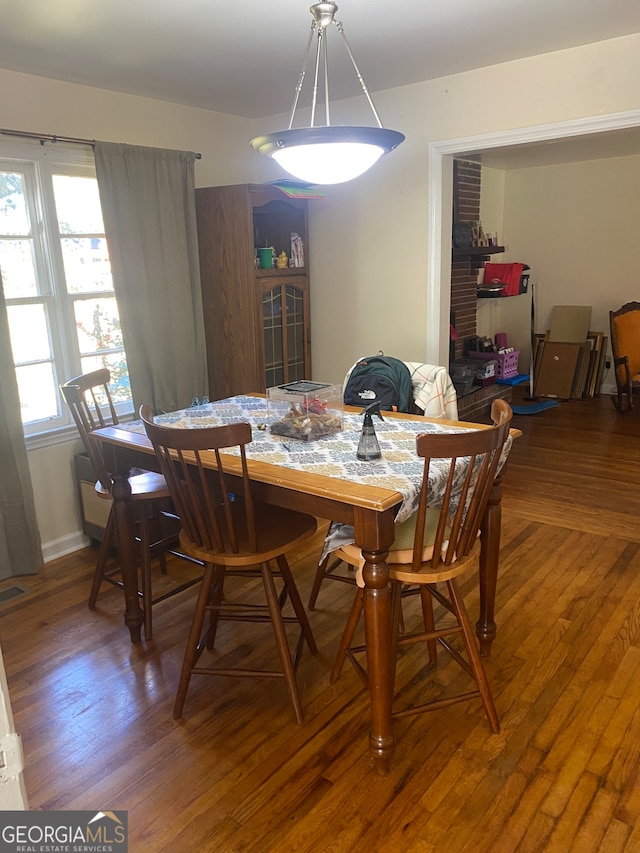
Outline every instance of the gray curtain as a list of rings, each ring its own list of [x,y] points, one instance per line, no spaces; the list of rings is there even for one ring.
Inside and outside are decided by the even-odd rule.
[[[194,398],[208,395],[204,328],[199,269],[195,204],[194,153],[101,142],[95,142],[95,164],[116,295],[127,357],[135,412],[145,402],[156,411],[173,411],[188,406]]]
[[[9,577],[36,573],[43,564],[40,536],[37,524],[32,486],[20,412],[20,404],[13,357],[10,341],[8,320],[1,278],[0,279],[0,580]]]

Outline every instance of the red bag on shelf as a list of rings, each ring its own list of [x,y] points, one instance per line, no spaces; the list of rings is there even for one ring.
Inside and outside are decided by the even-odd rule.
[[[484,270],[484,276],[483,283],[488,284],[498,281],[507,285],[502,291],[500,295],[505,296],[509,296],[518,295],[520,291],[520,281],[523,271],[525,265],[521,263],[496,263],[486,262]]]

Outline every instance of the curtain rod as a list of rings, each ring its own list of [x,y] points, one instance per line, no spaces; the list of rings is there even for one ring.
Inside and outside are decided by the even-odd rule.
[[[25,138],[38,139],[42,145],[46,141],[71,143],[88,145],[94,147],[96,140],[57,135],[55,134],[46,134],[12,130],[0,128],[0,135],[8,135]],[[195,159],[201,159],[202,155],[199,153],[195,153]]]

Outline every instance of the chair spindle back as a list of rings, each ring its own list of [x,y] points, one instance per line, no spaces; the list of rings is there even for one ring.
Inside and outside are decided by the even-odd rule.
[[[204,428],[186,429],[161,426],[153,422],[150,408],[144,405],[140,412],[148,436],[152,443],[185,533],[191,543],[204,550],[225,553],[238,553],[240,540],[248,542],[251,552],[258,552],[254,507],[245,451],[245,445],[252,441],[251,425],[245,422]],[[239,455],[223,457],[222,450],[238,448]],[[238,477],[242,480],[241,497],[237,495],[238,489]]]
[[[110,371],[105,368],[76,376],[59,387],[70,409],[88,455],[93,465],[96,476],[105,490],[111,491],[112,479],[105,465],[104,459],[98,442],[91,440],[90,435],[95,429],[118,424],[118,418],[109,389]]]
[[[504,445],[508,438],[512,412],[510,407],[504,400],[496,400],[492,407],[493,427],[460,433],[444,433],[422,434],[417,437],[417,454],[424,459],[424,473],[416,518],[412,565],[412,571],[418,572],[423,564],[423,548],[428,502],[428,484],[431,461],[438,459],[450,459],[445,492],[440,507],[431,563],[433,571],[442,565],[449,566],[454,562],[466,558],[477,543],[479,532],[500,462]],[[470,463],[465,468],[462,485],[456,484],[460,476],[456,464],[458,460],[469,457]]]

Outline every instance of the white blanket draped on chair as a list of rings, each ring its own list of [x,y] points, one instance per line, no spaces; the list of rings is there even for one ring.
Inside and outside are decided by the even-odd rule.
[[[424,363],[405,362],[411,372],[415,403],[423,412],[426,417],[453,420],[458,420],[457,395],[448,371],[446,367]]]

